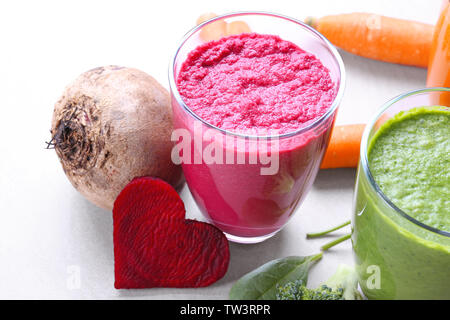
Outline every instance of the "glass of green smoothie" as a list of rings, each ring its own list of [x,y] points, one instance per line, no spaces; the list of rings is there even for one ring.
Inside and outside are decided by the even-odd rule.
[[[407,93],[399,96],[386,103],[365,130],[362,140],[354,200],[354,207],[352,240],[359,280],[363,292],[370,299],[450,299],[450,107],[445,102],[450,94],[450,88],[428,88]]]

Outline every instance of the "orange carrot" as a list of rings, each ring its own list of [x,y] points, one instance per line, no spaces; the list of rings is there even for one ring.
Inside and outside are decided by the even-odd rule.
[[[249,33],[251,32],[250,28],[246,22],[242,21],[233,21],[227,24],[226,33],[228,35],[235,35],[243,33]]]
[[[208,13],[204,13],[199,16],[196,21],[196,25],[198,25],[202,23],[215,17],[217,17],[217,14],[210,12],[206,12]]]
[[[355,167],[357,166],[359,158],[360,146],[362,136],[365,126],[364,124],[353,124],[351,125],[345,125],[335,126],[332,132],[330,142],[320,167],[322,169],[334,168]]]
[[[320,32],[331,42],[342,49],[361,56],[382,61],[421,67],[427,67],[429,54],[433,35],[433,26],[429,24],[366,13],[352,13],[348,14],[344,14],[325,16],[321,18],[307,18],[305,22]]]
[[[223,20],[219,20],[209,24],[202,28],[200,32],[200,36],[202,40],[207,41],[217,40],[225,36],[226,32],[227,23]],[[212,13],[205,13],[200,16],[196,21],[198,25],[204,22],[217,16],[216,14]]]
[[[208,25],[203,28],[200,32],[200,37],[205,41],[217,40],[225,36],[234,35],[251,32],[250,28],[246,22],[238,20],[234,21],[228,23],[223,20],[219,20]],[[200,15],[196,22],[198,25],[204,22],[217,16],[216,14],[212,13],[205,13]]]

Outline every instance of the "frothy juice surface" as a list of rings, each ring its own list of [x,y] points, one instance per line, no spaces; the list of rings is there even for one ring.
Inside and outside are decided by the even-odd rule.
[[[228,37],[200,45],[188,54],[176,77],[177,88],[186,106],[206,123],[229,132],[257,136],[290,133],[306,127],[326,113],[333,103],[337,90],[328,70],[315,56],[303,50],[296,45],[277,36],[252,33]],[[264,236],[275,232],[285,225],[308,191],[317,173],[329,136],[334,119],[333,114],[316,127],[280,141],[277,156],[278,167],[274,174],[262,176],[260,168],[268,165],[249,161],[256,151],[248,148],[250,143],[248,139],[231,135],[236,145],[223,144],[219,143],[214,154],[233,154],[234,163],[183,163],[183,168],[188,185],[203,214],[211,221],[230,236],[251,238]],[[175,128],[183,128],[197,136],[193,123],[199,121],[175,104],[174,115]],[[202,135],[203,147],[196,147],[192,136],[192,159],[201,157],[209,140]],[[203,123],[202,128],[216,131],[224,136],[226,134]],[[245,148],[236,146],[243,139]],[[245,159],[245,163],[239,162],[238,158]]]
[[[373,141],[369,154],[369,165],[375,180],[382,190],[396,206],[415,219],[427,225],[450,233],[450,112],[431,108],[420,108],[397,116],[388,123],[382,127]]]
[[[328,71],[315,56],[304,51],[294,44],[272,35],[261,35],[253,33],[223,38],[219,41],[206,43],[192,51],[180,70],[177,83],[180,94],[187,105],[204,120],[217,127],[230,131],[242,133],[253,133],[270,129],[283,133],[295,131],[313,121],[326,112],[332,103],[335,95],[334,86]]]

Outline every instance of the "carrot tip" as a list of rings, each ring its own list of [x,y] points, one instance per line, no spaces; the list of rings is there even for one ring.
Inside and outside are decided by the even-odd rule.
[[[314,28],[315,30],[317,26],[317,20],[318,22],[317,18],[310,16],[306,18],[304,22],[308,25]]]
[[[199,16],[196,21],[196,25],[198,25],[202,23],[215,17],[217,17],[217,14],[211,12],[207,12]]]

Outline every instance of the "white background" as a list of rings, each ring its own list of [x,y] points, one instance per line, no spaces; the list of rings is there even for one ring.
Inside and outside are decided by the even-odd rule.
[[[112,224],[111,212],[96,208],[75,191],[65,176],[54,151],[45,149],[45,142],[50,139],[50,125],[53,107],[66,85],[82,72],[101,65],[114,64],[138,68],[150,74],[168,88],[167,66],[180,38],[192,27],[199,14],[210,11],[221,13],[246,10],[271,11],[302,19],[309,15],[318,16],[335,13],[363,11],[434,23],[438,15],[441,0],[398,0],[372,1],[301,0],[293,1],[271,0],[246,1],[238,0],[213,1],[0,1],[0,103],[1,113],[0,138],[0,298],[67,298],[226,299],[232,283],[249,271],[272,259],[292,255],[306,255],[317,253],[321,245],[332,238],[305,241],[305,233],[327,228],[350,218],[355,169],[321,170],[309,195],[287,227],[273,238],[257,245],[230,244],[231,262],[226,276],[208,288],[193,289],[114,290]],[[342,52],[347,72],[346,92],[338,115],[337,123],[352,123],[367,122],[377,109],[390,98],[403,92],[425,86],[426,69],[387,64],[358,57]],[[340,263],[354,264],[349,241],[334,248],[310,271],[310,285],[315,286],[329,277]],[[190,217],[202,219],[186,187],[181,191]],[[80,273],[80,288],[71,286],[70,274]]]

